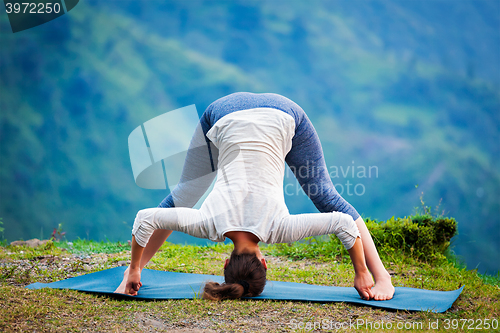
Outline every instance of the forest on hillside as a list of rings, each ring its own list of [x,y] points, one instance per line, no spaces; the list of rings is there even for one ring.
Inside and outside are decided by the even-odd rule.
[[[457,219],[459,235],[452,239],[452,249],[464,258],[469,268],[491,273],[499,271],[500,201],[500,2],[490,1],[287,1],[81,1],[71,12],[49,23],[13,34],[6,14],[0,14],[0,211],[6,240],[47,238],[60,223],[68,238],[127,240],[137,210],[156,206],[168,192],[138,188],[133,179],[127,143],[128,134],[147,120],[175,109],[195,103],[199,114],[215,99],[237,91],[280,93],[296,102],[306,111],[320,136],[331,178],[339,191],[364,217],[381,220],[414,214],[416,207],[431,206],[433,215],[444,213]],[[317,211],[301,190],[289,171],[283,184],[291,214]],[[201,242],[177,233],[170,240],[177,242]]]

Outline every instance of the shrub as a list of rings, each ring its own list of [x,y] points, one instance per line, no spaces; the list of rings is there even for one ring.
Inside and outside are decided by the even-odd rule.
[[[429,215],[418,215],[402,218],[392,218],[384,222],[379,222],[375,220],[367,220],[366,224],[374,240],[376,246],[381,249],[391,251],[398,250],[424,261],[432,261],[444,258],[446,249],[449,247],[451,238],[457,234],[457,223],[454,218],[438,217],[433,217]]]
[[[435,217],[428,215],[418,215],[402,218],[393,218],[382,222],[370,219],[364,220],[379,252],[391,255],[398,252],[429,262],[445,259],[445,252],[449,246],[451,238],[457,233],[457,222],[452,218],[446,218],[441,216]],[[326,259],[349,260],[347,252],[338,238],[334,234],[327,237],[309,237],[293,244],[277,244],[269,248],[271,254],[282,255],[298,260],[305,258],[314,259]]]

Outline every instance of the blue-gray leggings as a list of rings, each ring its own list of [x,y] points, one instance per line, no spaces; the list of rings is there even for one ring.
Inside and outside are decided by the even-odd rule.
[[[355,221],[360,215],[336,190],[329,176],[319,138],[311,122],[302,108],[291,100],[280,95],[270,93],[258,94],[243,92],[238,92],[221,98],[212,103],[204,112],[200,120],[201,126],[205,135],[220,118],[232,112],[257,108],[272,108],[280,110],[292,116],[295,121],[295,133],[292,139],[292,147],[285,159],[302,188],[320,212],[330,212],[337,211],[351,215]],[[170,193],[158,206],[165,208],[175,206]],[[213,158],[214,154],[210,154],[210,162],[212,171],[215,164]],[[214,146],[209,144],[209,140],[205,137],[208,147],[213,150]]]

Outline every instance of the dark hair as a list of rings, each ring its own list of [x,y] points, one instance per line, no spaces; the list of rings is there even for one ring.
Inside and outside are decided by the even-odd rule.
[[[243,296],[257,296],[262,293],[266,283],[266,270],[263,264],[257,257],[255,253],[243,253],[237,254],[233,251],[231,254],[229,262],[224,272],[224,277],[225,281],[222,285],[216,282],[207,282],[204,287],[203,298],[211,300],[237,299]],[[247,288],[247,293],[244,292]]]

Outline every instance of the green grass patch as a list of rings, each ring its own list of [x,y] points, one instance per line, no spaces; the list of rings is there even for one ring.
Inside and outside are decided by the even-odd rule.
[[[130,259],[130,246],[119,242],[100,242],[81,240],[70,242],[50,242],[41,247],[11,246],[0,246],[0,331],[41,331],[80,331],[123,332],[189,330],[193,331],[206,330],[213,332],[242,332],[309,331],[297,328],[293,323],[313,324],[322,321],[345,322],[360,320],[395,324],[399,322],[420,323],[425,329],[430,322],[440,321],[438,332],[446,332],[444,322],[470,320],[498,319],[500,314],[500,276],[479,275],[477,270],[467,270],[448,248],[453,229],[441,228],[454,223],[439,221],[440,217],[423,216],[385,221],[367,221],[368,228],[378,243],[381,257],[396,287],[410,287],[448,291],[465,285],[464,292],[447,313],[392,311],[342,303],[326,303],[238,300],[215,302],[200,299],[157,301],[130,301],[66,290],[28,290],[22,287],[34,282],[49,282],[110,268]],[[348,254],[336,237],[322,236],[288,244],[263,245],[261,249],[268,263],[268,280],[352,287],[354,272]],[[224,260],[230,256],[233,245],[220,243],[203,246],[173,244],[166,242],[146,267],[151,269],[190,273],[222,275]],[[415,232],[435,246],[433,252],[412,237]],[[194,290],[198,297],[202,290]]]
[[[48,255],[62,255],[63,250],[57,247],[55,243],[49,240],[45,245],[32,248],[28,246],[13,246],[5,244],[0,247],[0,260],[8,258],[15,260],[19,260],[23,259],[28,260],[36,259]]]
[[[128,243],[104,241],[96,241],[90,240],[78,239],[72,242],[66,241],[55,242],[55,244],[58,248],[63,249],[71,253],[80,254],[107,253],[116,253],[132,249]]]

